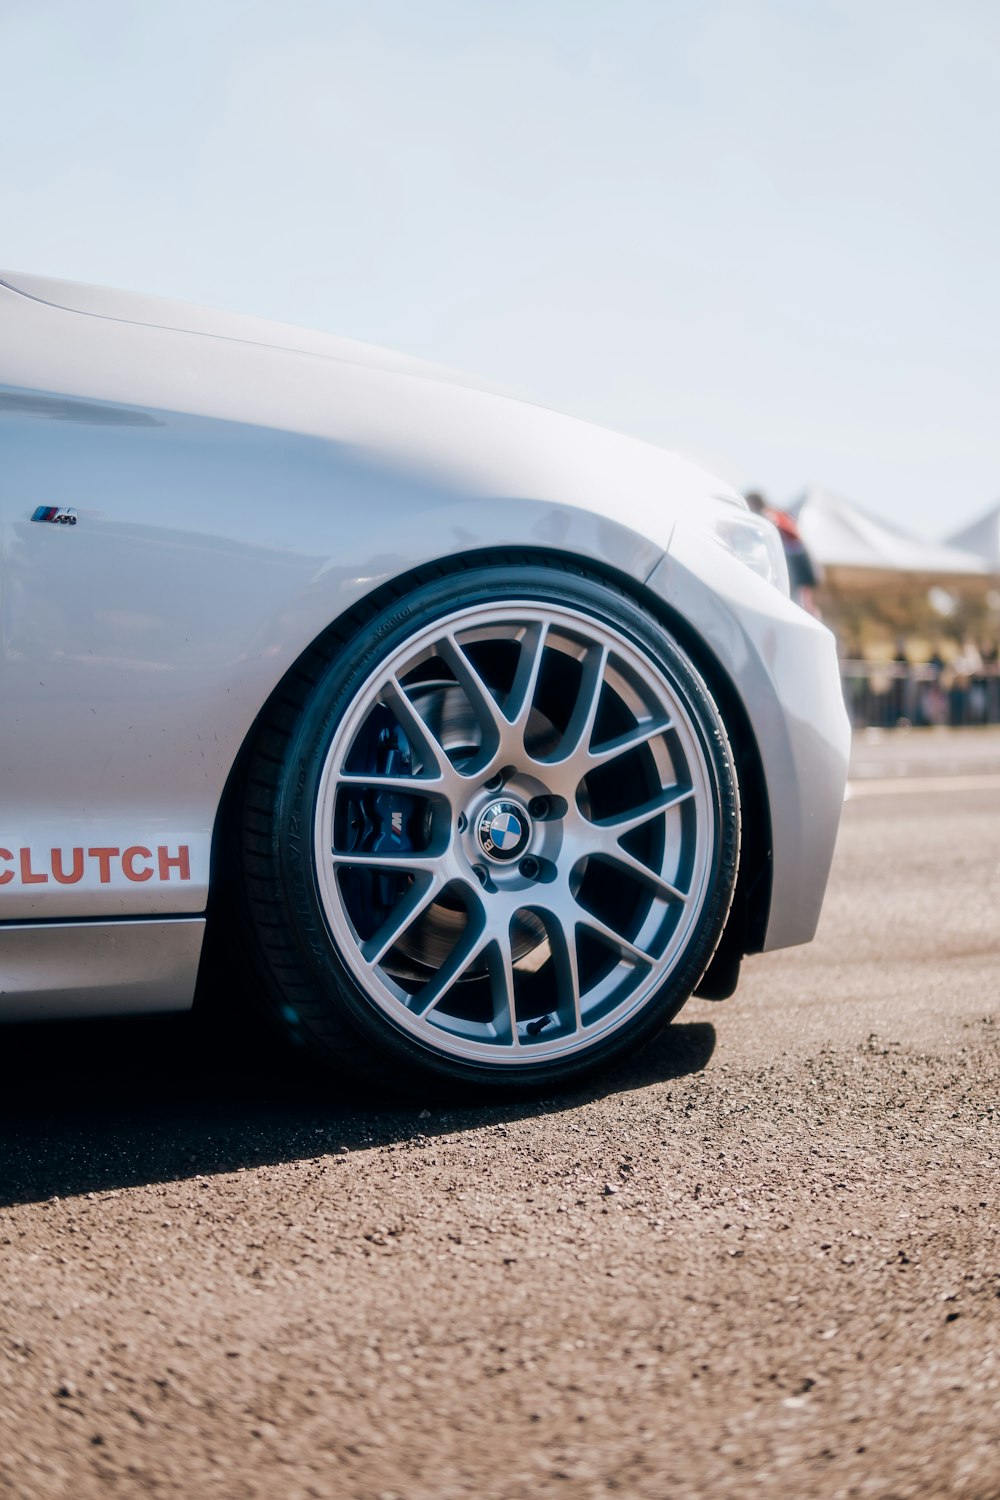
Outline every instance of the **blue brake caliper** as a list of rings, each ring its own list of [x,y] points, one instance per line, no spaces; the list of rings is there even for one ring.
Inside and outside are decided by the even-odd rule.
[[[357,769],[372,775],[372,784],[352,801],[353,849],[364,853],[404,855],[414,850],[413,831],[421,810],[421,800],[396,790],[377,790],[378,777],[411,775],[412,759],[407,738],[389,710],[379,705],[371,714],[364,728],[362,741],[354,746]],[[354,915],[368,936],[375,932],[407,888],[408,881],[404,871],[378,871],[369,879],[359,879],[355,887],[358,904]]]

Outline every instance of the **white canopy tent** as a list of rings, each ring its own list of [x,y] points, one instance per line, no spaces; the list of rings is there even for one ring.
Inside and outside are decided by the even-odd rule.
[[[871,516],[847,500],[817,486],[788,508],[797,520],[802,538],[812,557],[823,567],[826,584],[835,588],[868,588],[881,580],[898,586],[908,581],[923,586],[947,582],[986,583],[992,571],[989,562],[982,556],[955,545],[925,542]]]
[[[981,558],[989,569],[996,573],[1000,573],[1000,502],[981,518],[948,538],[949,545],[963,549]]]

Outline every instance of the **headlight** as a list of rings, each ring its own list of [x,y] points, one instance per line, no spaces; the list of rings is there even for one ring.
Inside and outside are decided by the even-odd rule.
[[[775,526],[763,517],[750,512],[728,512],[715,516],[712,524],[715,537],[729,553],[786,595],[790,593],[788,571],[780,534]]]

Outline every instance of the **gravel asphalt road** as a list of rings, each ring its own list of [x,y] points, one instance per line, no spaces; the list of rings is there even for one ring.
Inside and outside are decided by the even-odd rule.
[[[1000,1498],[1000,1024],[1000,764],[947,767],[925,752],[900,772],[894,742],[858,767],[867,790],[848,801],[825,917],[813,946],[748,962],[737,996],[719,1006],[696,1000],[636,1064],[585,1091],[515,1107],[444,1109],[322,1089],[262,1048],[201,1046],[190,1018],[7,1028],[0,1118],[0,1494],[21,1500],[143,1496],[285,1500],[574,1500],[578,1497],[957,1497]],[[879,791],[879,775],[912,780],[911,790]]]

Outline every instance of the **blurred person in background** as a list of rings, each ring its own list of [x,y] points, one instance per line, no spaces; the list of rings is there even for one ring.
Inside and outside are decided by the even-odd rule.
[[[982,680],[985,700],[985,722],[992,724],[1000,723],[1000,653],[995,643],[985,642],[981,645],[981,654],[983,666]]]
[[[790,514],[770,506],[763,495],[759,491],[751,490],[744,495],[750,509],[756,513],[762,515],[776,526],[780,534],[787,563],[792,599],[811,614],[820,617],[820,612],[814,598],[814,591],[821,581],[818,568],[814,563],[804,543],[795,520]]]
[[[952,677],[949,697],[950,703],[950,723],[954,726],[980,722],[982,705],[978,688],[982,675],[983,664],[981,655],[974,641],[966,639],[951,663]]]

